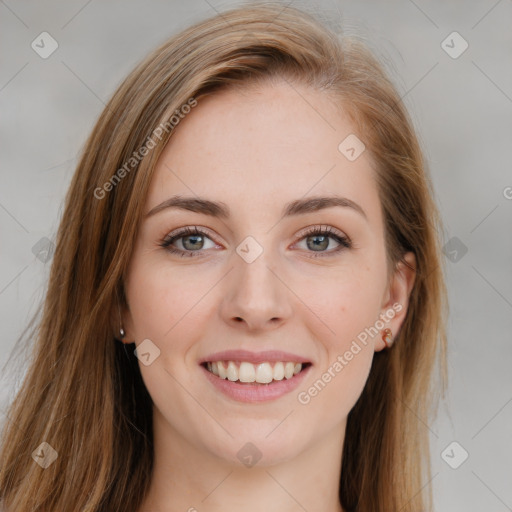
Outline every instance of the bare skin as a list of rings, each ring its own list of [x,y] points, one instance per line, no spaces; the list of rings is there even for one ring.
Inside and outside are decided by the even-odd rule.
[[[199,100],[198,106],[181,122],[159,160],[146,202],[146,213],[175,194],[224,203],[232,214],[224,219],[176,208],[164,208],[143,220],[125,284],[130,310],[122,313],[127,342],[150,340],[161,353],[148,367],[139,361],[142,376],[154,403],[155,464],[150,490],[138,512],[210,511],[343,512],[339,500],[339,481],[347,416],[361,394],[369,374],[374,353],[386,347],[380,335],[371,336],[338,372],[333,364],[352,347],[358,335],[392,309],[395,313],[384,325],[396,334],[403,322],[415,275],[402,264],[388,282],[383,222],[375,177],[367,150],[351,162],[338,149],[339,143],[356,130],[326,94],[283,81],[240,92],[224,91]],[[255,403],[238,401],[223,394],[211,383],[199,360],[217,351],[243,349],[253,352],[280,350],[300,355],[312,364],[298,388],[273,400]],[[335,195],[346,198],[361,207],[336,206],[282,218],[284,205],[298,199]],[[182,236],[172,242],[172,247],[187,253],[184,258],[161,246],[162,240],[184,227],[201,228],[206,234]],[[263,250],[250,264],[235,249],[250,235]],[[238,452],[250,442],[258,449],[250,453],[260,460],[250,468],[244,465]],[[307,391],[327,372],[332,377],[319,392]],[[312,227],[331,228],[327,238],[304,234]],[[344,247],[332,234],[349,239],[351,247]]]

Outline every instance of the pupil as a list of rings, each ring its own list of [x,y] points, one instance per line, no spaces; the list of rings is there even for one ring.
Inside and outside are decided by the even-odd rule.
[[[203,238],[202,237],[201,235],[190,235],[186,237],[185,237],[184,241],[185,241],[184,245],[186,248],[186,241],[190,239],[196,239],[192,242],[192,246],[191,248],[197,247],[198,238],[199,239]],[[196,245],[194,245],[195,243]]]
[[[316,248],[320,247],[320,248],[324,249],[327,247],[328,243],[328,237],[327,237],[324,235],[316,235],[310,238],[317,239],[321,239],[321,241],[319,242],[314,241],[313,247]]]

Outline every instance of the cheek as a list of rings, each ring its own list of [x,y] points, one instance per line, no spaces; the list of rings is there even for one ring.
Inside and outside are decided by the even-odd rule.
[[[374,264],[354,266],[321,278],[295,283],[294,288],[307,306],[310,312],[308,316],[313,322],[315,318],[321,331],[317,331],[331,358],[335,354],[345,351],[353,339],[375,324],[381,311],[382,298],[386,280],[385,269],[383,265]]]
[[[335,313],[336,315],[339,335],[338,338],[339,342],[344,342],[342,348],[349,342],[357,338],[369,328],[374,325],[379,316],[382,297],[383,283],[381,283],[379,278],[369,273],[361,279],[356,279],[345,287],[340,290]]]
[[[318,337],[325,351],[314,377],[304,384],[297,396],[298,401],[305,410],[308,417],[322,418],[321,424],[327,428],[340,422],[346,417],[361,395],[370,371],[374,354],[374,345],[378,338],[379,332],[374,327],[380,312],[382,278],[367,272],[357,275],[353,274],[337,281],[335,286],[329,285],[328,292],[323,295],[323,303],[318,306],[324,324],[328,326],[330,332]]]
[[[379,339],[380,332],[375,326],[381,311],[382,294],[386,280],[385,260],[376,259],[372,265],[361,265],[340,277],[334,284],[329,285],[326,301],[322,307],[324,322],[331,327],[332,332],[323,341],[327,356],[326,361],[313,382],[309,382],[308,387],[299,398],[299,402],[314,415],[323,416],[326,425],[335,423],[346,417],[357,401],[363,390],[370,372],[374,354],[374,345]]]
[[[178,272],[169,268],[166,264],[146,258],[142,255],[139,259],[135,257],[126,282],[126,289],[129,300],[135,339],[140,340],[147,338],[153,339],[160,344],[164,344],[170,339],[176,337],[176,333],[183,329],[183,324],[189,328],[195,324],[191,321],[197,313],[196,307],[209,288],[213,286],[215,280],[206,278],[199,281],[194,276],[192,267]]]
[[[370,345],[359,344],[359,347],[352,345],[352,350],[340,351],[333,355],[328,366],[322,369],[320,373],[302,389],[297,396],[305,421],[315,418],[315,422],[321,426],[320,428],[326,432],[334,426],[345,420],[361,395],[369,375],[374,352]]]

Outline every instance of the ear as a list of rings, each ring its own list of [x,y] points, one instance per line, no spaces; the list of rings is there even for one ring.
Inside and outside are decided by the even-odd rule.
[[[407,314],[410,294],[414,284],[416,275],[416,259],[414,253],[409,252],[404,255],[403,260],[398,262],[385,292],[382,303],[381,318],[385,323],[385,328],[391,329],[391,342],[394,342]],[[387,347],[381,336],[375,346],[377,352]]]
[[[114,317],[112,320],[112,326],[114,337],[123,343],[128,344],[134,342],[133,335],[133,326],[131,314],[128,308],[121,308],[118,302],[115,306],[115,312]],[[121,326],[125,332],[125,336],[121,339],[120,332]]]

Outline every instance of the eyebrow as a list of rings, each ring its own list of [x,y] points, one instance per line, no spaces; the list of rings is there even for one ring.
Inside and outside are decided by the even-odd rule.
[[[196,197],[185,197],[177,195],[167,199],[150,210],[144,217],[147,218],[152,216],[161,211],[171,208],[175,208],[190,211],[223,219],[227,219],[231,216],[229,208],[225,203],[212,201],[204,198]],[[361,206],[357,203],[347,198],[338,196],[318,197],[305,198],[292,201],[286,204],[281,215],[286,217],[305,214],[322,210],[327,208],[336,207],[350,208],[362,215],[367,221],[367,215]]]

